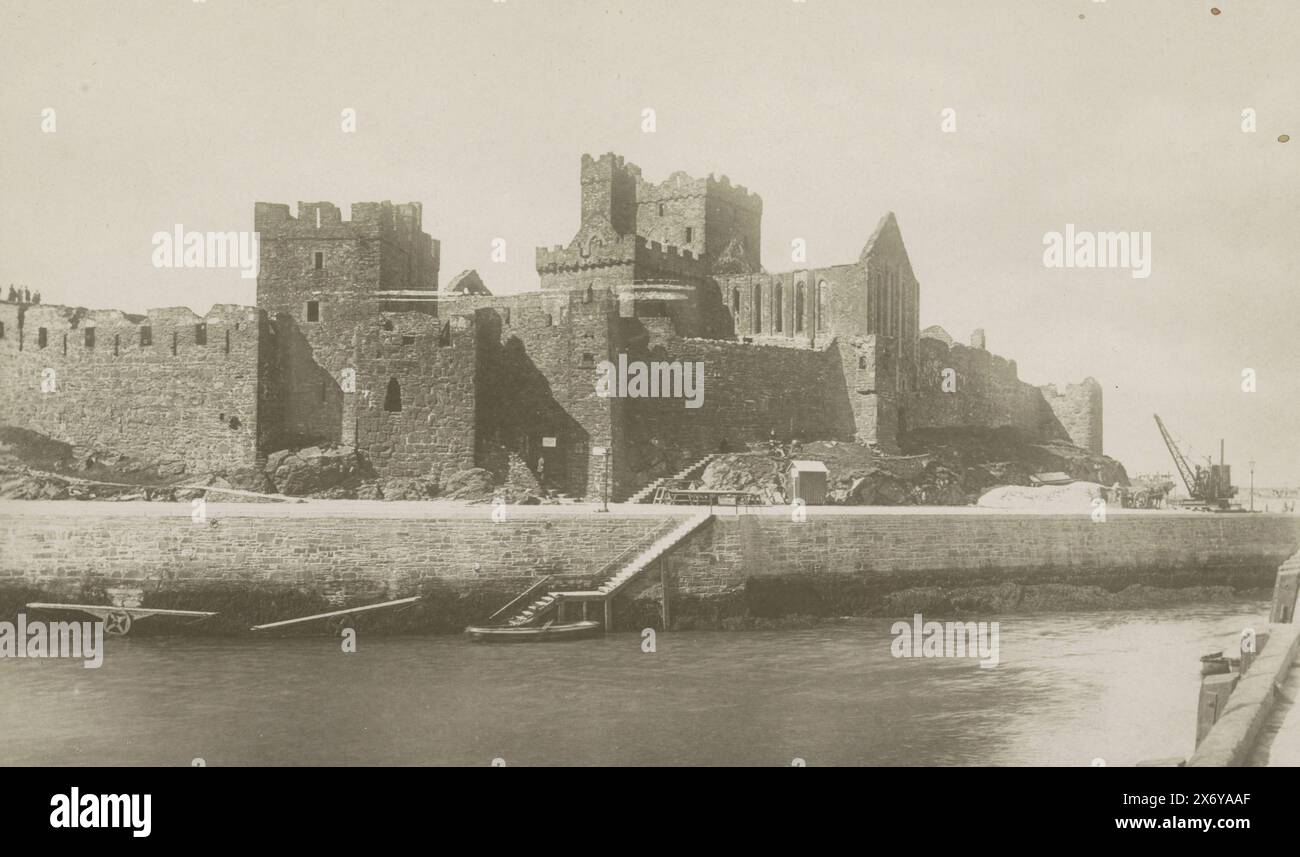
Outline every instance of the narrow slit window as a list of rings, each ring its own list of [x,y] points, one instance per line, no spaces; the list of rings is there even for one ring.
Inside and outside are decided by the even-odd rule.
[[[114,356],[120,356],[120,335],[115,334],[114,339],[113,352]]]
[[[171,342],[171,351],[172,355],[176,355],[178,352],[178,333],[174,330]]]
[[[314,270],[321,270],[323,267],[323,252],[314,252]]]
[[[88,327],[84,329],[84,344],[86,348],[95,348],[95,327]]]
[[[306,320],[309,322],[318,322],[320,318],[320,310],[319,301],[313,300],[307,302],[306,311]]]
[[[39,348],[43,348],[47,347],[48,341],[48,333],[46,328],[40,327],[38,330],[37,343]]]
[[[195,325],[195,345],[207,345],[207,330],[206,323],[199,323]]]
[[[390,378],[387,387],[384,405],[385,412],[393,413],[400,412],[402,408],[400,385],[396,378]]]
[[[151,326],[146,325],[140,327],[139,334],[139,343],[140,347],[147,347],[152,345],[152,333]]]

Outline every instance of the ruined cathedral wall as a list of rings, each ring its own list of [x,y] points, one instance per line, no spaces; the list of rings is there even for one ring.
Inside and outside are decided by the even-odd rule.
[[[703,365],[703,384],[700,408],[689,408],[685,397],[631,398],[626,400],[632,457],[630,466],[639,482],[658,467],[674,472],[703,456],[723,449],[740,450],[750,443],[767,441],[774,431],[778,440],[848,439],[843,411],[844,382],[824,351],[808,349],[656,335],[642,347],[629,349],[629,360],[677,362]]]
[[[1061,394],[1050,386],[1041,389],[1018,379],[1016,363],[982,349],[955,344],[951,346],[928,336],[919,341],[917,392],[905,396],[901,425],[903,431],[932,428],[1013,428],[1036,440],[1065,440],[1100,455],[1102,410],[1100,385],[1090,379],[1078,385],[1071,385]],[[955,391],[944,390],[947,376]]]

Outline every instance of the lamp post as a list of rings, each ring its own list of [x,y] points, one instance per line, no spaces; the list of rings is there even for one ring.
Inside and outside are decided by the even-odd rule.
[[[599,446],[592,449],[592,455],[601,456],[604,460],[604,467],[602,475],[602,507],[596,511],[605,513],[609,512],[608,505],[609,473],[609,456],[610,450],[608,446]]]

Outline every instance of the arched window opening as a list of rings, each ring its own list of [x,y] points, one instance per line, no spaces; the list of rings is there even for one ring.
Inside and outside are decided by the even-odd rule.
[[[794,315],[795,333],[800,333],[804,331],[805,302],[806,284],[801,282],[796,285]]]
[[[773,310],[773,323],[774,331],[779,333],[783,331],[783,285],[779,282],[774,285]]]
[[[402,408],[400,385],[396,378],[390,378],[387,387],[384,405],[385,411],[391,413],[400,412]]]
[[[761,285],[756,284],[753,288],[752,295],[752,333],[762,333],[762,292]]]

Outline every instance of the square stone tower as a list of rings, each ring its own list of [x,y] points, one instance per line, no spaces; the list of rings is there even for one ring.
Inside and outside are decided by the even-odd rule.
[[[352,205],[350,221],[344,221],[338,208],[328,202],[299,202],[296,218],[284,204],[256,203],[255,228],[261,235],[256,304],[270,316],[279,358],[279,388],[273,398],[281,403],[282,443],[352,442],[354,427],[344,415],[343,369],[354,369],[354,337],[358,323],[377,318],[390,302],[424,292],[436,296],[439,266],[439,243],[423,231],[421,204],[359,203]]]

